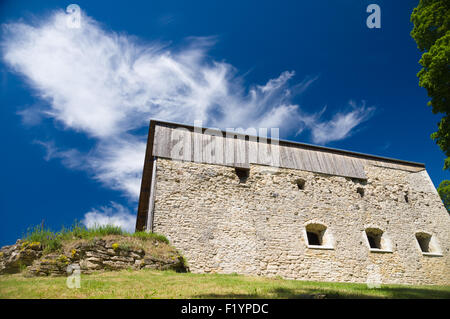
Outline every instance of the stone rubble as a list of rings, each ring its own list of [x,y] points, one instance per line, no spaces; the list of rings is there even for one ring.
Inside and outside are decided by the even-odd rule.
[[[173,270],[181,272],[187,271],[184,261],[182,256],[175,252],[171,252],[166,256],[152,256],[152,252],[147,252],[141,248],[130,247],[129,245],[120,246],[115,240],[95,239],[91,241],[81,241],[70,247],[70,250],[64,252],[44,254],[41,243],[30,243],[22,240],[18,240],[15,245],[7,246],[0,249],[0,274],[6,274],[17,273],[25,270],[25,276],[60,276],[67,275],[67,270],[69,265],[79,265],[82,273],[91,273],[92,271],[105,270],[140,269]]]

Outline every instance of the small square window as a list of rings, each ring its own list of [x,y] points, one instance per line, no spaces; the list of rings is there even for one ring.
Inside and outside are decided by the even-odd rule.
[[[249,176],[249,169],[241,168],[237,168],[236,166],[235,171],[235,172],[237,176],[239,179],[240,183],[245,183],[247,180]]]
[[[299,190],[304,190],[306,182],[304,179],[297,179],[296,178],[295,183],[297,186]]]
[[[365,194],[364,189],[365,188],[359,187],[357,189],[357,193],[361,196],[359,197],[364,197],[364,192]]]

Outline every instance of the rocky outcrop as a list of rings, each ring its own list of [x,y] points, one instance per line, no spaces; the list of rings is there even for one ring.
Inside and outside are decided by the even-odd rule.
[[[89,273],[93,271],[104,270],[139,269],[175,270],[181,272],[187,271],[183,258],[177,251],[166,244],[156,241],[140,246],[121,238],[114,237],[107,239],[81,240],[66,244],[60,252],[44,254],[40,243],[33,243],[18,241],[15,245],[2,247],[0,257],[0,274],[7,273],[15,273],[25,270],[26,276],[57,276],[66,275],[74,266],[80,269],[82,273]]]
[[[25,275],[28,276],[46,276],[53,275],[55,276],[60,275],[64,275],[67,273],[67,269],[70,263],[69,258],[62,254],[49,254],[39,259],[35,260],[31,266],[26,268]]]
[[[42,256],[42,247],[40,243],[36,242],[28,242],[19,240],[13,245],[9,246],[5,246],[0,249],[0,274],[15,273],[19,272],[28,266],[30,266],[34,261]]]

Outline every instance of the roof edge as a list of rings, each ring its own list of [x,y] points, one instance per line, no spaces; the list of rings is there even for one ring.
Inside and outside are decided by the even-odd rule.
[[[312,150],[324,151],[336,154],[345,155],[372,160],[377,160],[400,164],[405,165],[425,168],[425,164],[417,162],[403,160],[387,157],[352,151],[315,145],[306,143],[292,141],[288,140],[278,139],[280,145],[289,146],[293,146],[305,148]],[[150,126],[160,124],[164,125],[180,127],[185,128],[190,130],[194,130],[195,126],[176,122],[172,122],[161,120],[154,119],[150,119]],[[243,134],[238,132],[232,131],[228,131],[216,128],[202,127],[202,129],[206,129],[215,131],[220,132],[224,134],[232,132],[233,134],[241,136],[246,136],[258,138],[258,136]],[[267,138],[268,143],[272,138]]]

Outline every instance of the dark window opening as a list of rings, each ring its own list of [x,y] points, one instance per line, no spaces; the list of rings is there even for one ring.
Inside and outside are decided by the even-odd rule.
[[[237,175],[240,181],[240,183],[245,183],[247,180],[249,176],[249,169],[239,168],[235,168],[236,175]]]
[[[312,223],[313,224],[308,224],[306,227],[306,231],[308,243],[308,245],[322,246],[327,243],[324,243],[324,234],[327,228],[323,225],[322,224]]]
[[[378,249],[380,248],[378,244],[377,246],[376,239],[374,236],[368,235],[369,244],[371,248],[378,248]]]
[[[304,190],[306,181],[303,179],[297,179],[295,182],[299,190]]]
[[[360,187],[357,188],[357,192],[362,198],[364,195],[364,188]]]
[[[405,202],[408,203],[409,203],[409,201],[408,192],[406,192],[404,196]]]
[[[416,237],[419,244],[422,252],[430,252],[430,248],[429,246],[431,238],[431,236],[427,234],[421,233],[420,234],[416,234]]]
[[[381,240],[382,232],[381,230],[373,229],[368,229],[367,231],[366,229],[366,234],[369,244],[370,248],[377,249],[381,249]]]
[[[308,243],[310,245],[320,245],[322,244],[319,236],[317,233],[308,231],[307,233]]]

